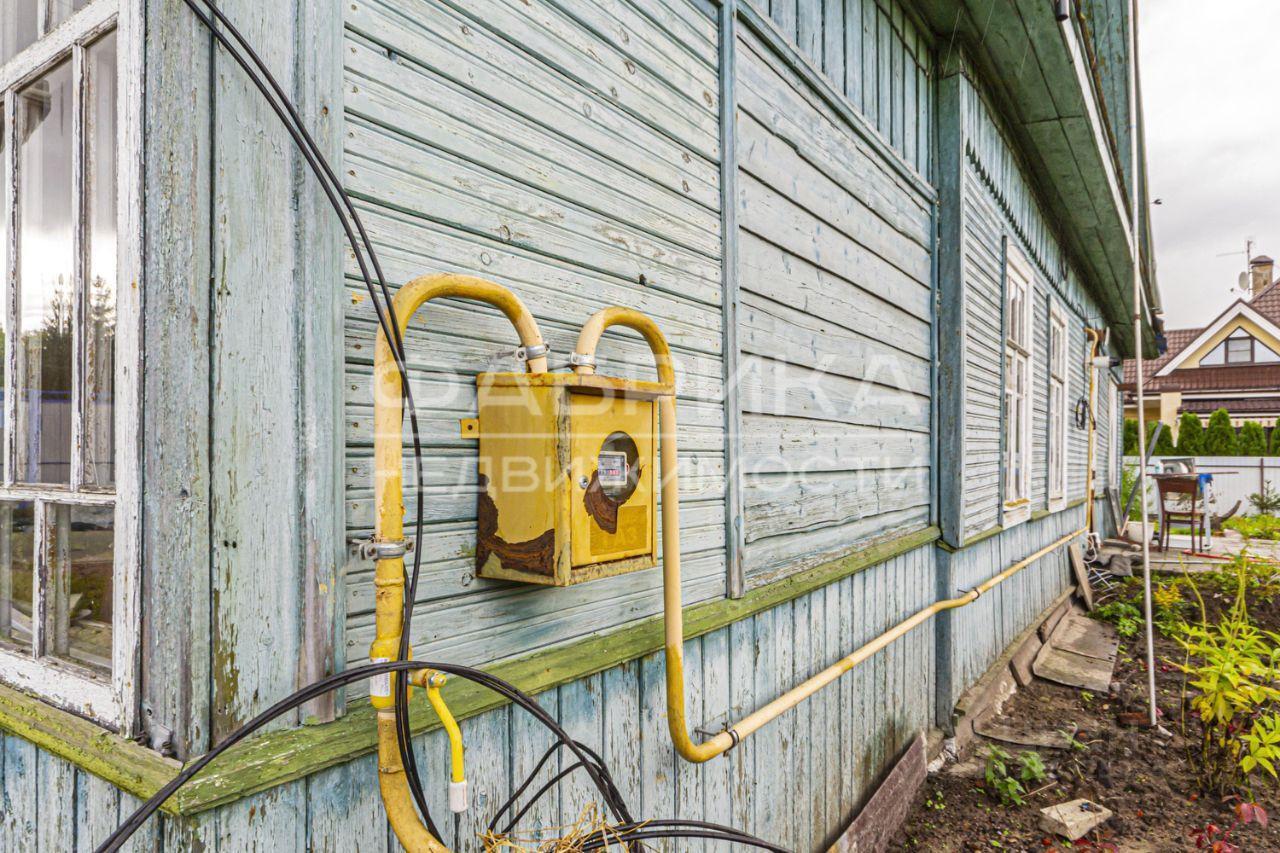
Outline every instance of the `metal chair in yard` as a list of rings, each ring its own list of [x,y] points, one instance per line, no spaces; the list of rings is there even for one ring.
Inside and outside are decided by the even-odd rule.
[[[1182,475],[1158,475],[1154,478],[1157,484],[1159,499],[1159,546],[1162,551],[1168,551],[1171,527],[1177,524],[1186,524],[1191,530],[1191,551],[1203,550],[1203,525],[1206,508],[1200,486],[1200,479],[1194,474]]]

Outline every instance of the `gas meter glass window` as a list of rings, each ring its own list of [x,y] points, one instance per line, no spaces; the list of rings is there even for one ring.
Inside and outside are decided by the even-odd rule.
[[[639,482],[639,452],[635,442],[627,433],[615,432],[608,436],[602,444],[597,459],[597,476],[602,493],[616,503],[623,504],[634,492]]]

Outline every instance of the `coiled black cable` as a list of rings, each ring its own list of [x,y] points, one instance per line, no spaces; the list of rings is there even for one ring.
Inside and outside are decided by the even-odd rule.
[[[527,710],[557,735],[558,740],[491,824],[510,809],[551,755],[565,746],[579,759],[540,790],[508,824],[507,832],[554,783],[580,767],[588,773],[608,807],[622,823],[583,849],[597,849],[616,840],[631,848],[630,840],[666,837],[694,837],[726,840],[770,850],[781,849],[731,828],[691,821],[670,820],[635,823],[604,763],[591,749],[572,739],[533,699],[502,680],[472,668],[407,660],[411,625],[422,556],[421,536],[424,525],[424,481],[419,424],[408,377],[405,348],[389,287],[373,246],[357,210],[290,100],[250,43],[211,0],[197,0],[210,12],[206,15],[196,0],[183,1],[248,77],[280,121],[320,185],[348,240],[383,334],[391,349],[401,385],[402,413],[409,411],[417,504],[414,525],[413,571],[406,570],[406,587],[398,660],[366,665],[329,676],[292,694],[253,718],[188,766],[138,809],[97,850],[116,851],[170,796],[221,754],[270,721],[331,690],[376,674],[429,668],[461,676],[485,685]],[[411,740],[407,678],[395,678],[395,712],[398,751],[414,801],[431,835],[440,836],[428,809]]]
[[[426,668],[454,675],[480,684],[498,693],[530,713],[557,736],[558,742],[555,748],[566,747],[578,757],[578,765],[588,768],[595,766],[609,783],[599,791],[606,798],[618,797],[617,789],[596,754],[570,737],[563,729],[537,702],[514,686],[484,671],[465,666],[429,661],[391,661],[365,665],[326,677],[282,699],[237,729],[215,747],[191,763],[138,808],[96,849],[95,853],[114,853],[175,793],[224,752],[274,719],[327,692],[350,683],[384,673],[404,672]],[[610,829],[609,839],[621,842],[644,837],[695,837],[682,834],[689,831],[705,831],[714,835],[695,836],[720,838],[769,850],[782,849],[728,827],[698,821],[666,820],[641,822],[629,821]],[[664,836],[642,835],[652,827],[684,828]],[[597,849],[598,845],[583,849]]]
[[[183,1],[246,74],[281,122],[321,186],[345,233],[358,265],[381,329],[392,351],[401,384],[402,410],[409,413],[414,463],[414,486],[417,504],[414,527],[414,542],[420,542],[424,519],[424,481],[419,424],[408,378],[404,345],[390,292],[379,261],[356,208],[301,119],[295,107],[252,46],[212,0],[200,0],[249,57],[249,61],[193,0]],[[404,678],[397,678],[395,696],[397,742],[412,797],[428,828],[438,835],[427,804],[415,755],[412,749],[408,709],[408,687]],[[422,547],[414,548],[412,573],[408,575],[398,659],[407,659],[413,607],[420,572]],[[367,264],[372,264],[385,305],[380,304]],[[360,236],[358,241],[352,229],[353,223]]]

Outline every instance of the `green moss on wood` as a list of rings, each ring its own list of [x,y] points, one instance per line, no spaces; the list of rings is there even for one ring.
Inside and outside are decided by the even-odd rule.
[[[376,747],[373,710],[365,705],[334,722],[262,734],[225,753],[173,797],[165,810],[173,814],[187,815],[211,809],[371,753]],[[17,734],[140,797],[147,797],[177,773],[178,765],[75,716],[54,711],[38,700],[20,695],[24,714],[9,713],[7,704],[0,702],[0,728]],[[628,626],[512,660],[492,664],[484,669],[533,695],[662,650],[663,646],[663,617],[655,616]],[[719,599],[688,607],[685,611],[685,632],[687,639],[709,633],[937,540],[941,532],[934,526],[883,541],[752,591],[738,599]],[[506,700],[465,680],[454,678],[442,690],[451,709],[458,719],[473,717],[506,704]],[[411,712],[412,728],[418,734],[440,727],[438,720],[418,691]],[[56,732],[33,729],[23,719],[52,715],[68,719]]]
[[[180,768],[179,764],[76,715],[52,707],[41,700],[11,688],[0,686],[0,730],[24,739],[139,798],[149,797],[171,780]],[[166,811],[175,812],[175,805],[171,802]]]

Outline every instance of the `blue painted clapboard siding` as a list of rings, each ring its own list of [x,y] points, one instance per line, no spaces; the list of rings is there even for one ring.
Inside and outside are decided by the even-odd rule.
[[[717,34],[714,21],[684,0],[603,5],[585,0],[549,0],[531,6],[510,0],[455,5],[417,0],[359,0],[345,11],[346,117],[345,181],[357,197],[390,279],[397,283],[426,272],[454,270],[488,277],[512,288],[534,312],[558,365],[572,351],[578,328],[594,310],[614,303],[636,307],[658,320],[676,352],[680,380],[681,502],[688,602],[723,594],[723,411],[719,400],[721,377]],[[490,661],[657,612],[657,571],[553,592],[474,578],[475,447],[457,438],[457,419],[474,413],[474,373],[488,369],[513,369],[514,332],[496,312],[450,302],[430,305],[407,334],[408,361],[425,422],[429,530],[414,647],[462,662]],[[372,525],[371,376],[375,315],[351,278],[347,321],[347,523],[350,536],[367,535]],[[346,577],[346,660],[363,660],[372,636],[372,564],[353,561]],[[602,372],[648,379],[653,370],[647,348],[631,333],[609,333],[601,349]]]
[[[930,202],[903,179],[761,39],[747,30],[738,45],[739,281],[740,397],[743,413],[745,567],[750,586],[799,570],[875,537],[925,526],[929,520],[931,367]]]
[[[939,620],[939,631],[951,639],[943,647],[946,658],[937,662],[943,678],[938,694],[939,724],[945,726],[958,699],[996,660],[1010,643],[1069,586],[1071,574],[1065,549],[1059,549],[1041,559],[965,608],[950,611]],[[1025,522],[956,553],[939,553],[940,596],[954,596],[974,587],[1003,568],[1036,552],[1048,543],[1084,525],[1084,507],[1076,507],[1036,520]]]
[[[746,0],[769,16],[781,32],[815,68],[825,74],[837,91],[842,92],[917,173],[930,175],[929,123],[933,114],[931,91],[932,41],[901,0]]]
[[[632,810],[643,817],[678,816],[730,823],[795,850],[823,849],[847,823],[884,768],[914,736],[930,726],[935,647],[933,623],[926,623],[833,685],[758,732],[724,757],[699,766],[678,760],[666,735],[664,667],[657,653],[536,697],[573,736],[602,752]],[[932,601],[936,549],[928,545],[685,644],[690,725],[713,729],[738,719]],[[162,818],[147,825],[132,849],[195,849],[298,851],[396,851],[378,795],[375,757],[367,756],[189,819]],[[0,736],[4,805],[0,850],[87,850],[99,843],[136,804],[117,790],[18,738]],[[521,711],[506,707],[463,721],[472,809],[461,816],[450,815],[444,798],[449,744],[441,731],[418,739],[415,745],[428,782],[427,794],[446,844],[458,851],[479,851],[477,836],[516,779],[531,769],[549,741],[544,729]],[[573,776],[537,807],[523,826],[546,830],[572,823],[595,798],[584,776]],[[563,756],[548,763],[539,784],[572,761]],[[698,843],[682,842],[657,849],[701,850]]]
[[[1003,240],[1020,249],[1032,265],[1034,289],[1032,371],[1032,496],[1035,508],[1043,508],[1046,502],[1048,397],[1047,362],[1048,311],[1051,300],[1062,309],[1067,323],[1068,410],[1087,392],[1085,320],[1098,314],[1073,274],[1027,180],[1019,160],[979,90],[967,80],[961,84],[966,153],[963,180],[965,341],[964,531],[968,536],[987,531],[1001,522],[1002,432],[1002,362],[1004,349],[1002,319]],[[1084,497],[1088,433],[1068,423],[1067,499]]]

